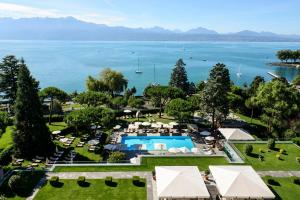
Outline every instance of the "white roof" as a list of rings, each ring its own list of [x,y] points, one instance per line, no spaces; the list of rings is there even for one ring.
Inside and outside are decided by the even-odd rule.
[[[263,181],[261,178],[254,170],[251,166],[209,166],[212,176],[213,176],[220,194],[225,198],[237,198],[235,197],[242,198],[271,198],[271,199],[275,198],[274,194],[271,191]]]
[[[158,197],[163,198],[163,197],[168,198],[166,197],[180,198],[184,199],[185,198],[209,198],[210,196],[207,189],[202,177],[197,167],[195,166],[158,166],[160,167],[155,167],[156,175],[157,189],[157,193]]]
[[[234,128],[220,128],[218,129],[224,137],[228,140],[255,140],[249,133],[242,129]]]

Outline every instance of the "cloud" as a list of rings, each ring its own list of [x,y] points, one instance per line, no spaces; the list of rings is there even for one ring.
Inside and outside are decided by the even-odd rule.
[[[67,17],[71,16],[80,20],[99,24],[103,24],[112,25],[124,20],[124,18],[120,16],[110,15],[99,13],[66,13],[56,9],[45,9],[22,5],[9,3],[1,3],[0,1],[0,17],[22,18],[41,17],[50,17],[52,18]]]

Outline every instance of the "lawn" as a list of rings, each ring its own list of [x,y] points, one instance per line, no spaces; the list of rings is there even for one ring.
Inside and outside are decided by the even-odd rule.
[[[294,200],[299,199],[300,193],[300,185],[293,183],[293,177],[284,178],[270,177],[263,177],[263,179],[276,196],[276,200],[281,200],[279,199],[286,200]],[[268,181],[268,179],[270,179],[274,180],[273,184],[269,184],[273,182]]]
[[[246,159],[246,163],[253,166],[256,170],[300,170],[300,163],[296,161],[296,157],[300,157],[300,148],[293,144],[276,144],[276,146],[275,150],[268,150],[267,147],[266,143],[262,144],[252,144],[253,148],[253,151],[251,156],[246,156],[244,152],[244,146],[246,145],[245,143],[241,144],[234,144],[237,148],[243,155]],[[276,159],[276,154],[279,154],[279,149],[283,149],[287,152],[286,153],[281,155],[282,159],[280,161],[277,157]],[[263,156],[263,162],[258,159],[259,154]],[[263,154],[259,152],[259,148],[263,150]]]
[[[8,126],[6,129],[6,130],[2,135],[0,138],[0,151],[12,145],[13,141],[12,134],[12,130],[13,126]]]
[[[59,130],[63,130],[63,129],[67,128],[67,124],[64,122],[52,122],[50,126],[47,122],[47,125],[49,128],[51,132]]]
[[[150,171],[154,170],[155,166],[198,166],[199,170],[203,171],[207,169],[209,165],[224,165],[228,164],[227,160],[223,157],[143,157],[141,166],[91,166],[87,167],[83,166],[59,167],[57,167],[53,170],[56,172],[72,172],[70,171],[79,172],[87,172],[108,171]]]
[[[259,119],[255,118],[252,118],[252,123],[251,121],[251,117],[249,117],[245,115],[237,113],[233,113],[236,115],[241,119],[250,124],[258,125],[260,126],[267,127],[267,125]]]
[[[40,190],[34,200],[58,200],[70,199],[74,200],[93,199],[105,199],[124,200],[122,199],[131,200],[145,200],[147,195],[146,189],[146,185],[136,186],[132,184],[132,179],[124,179],[112,180],[117,184],[114,186],[107,186],[104,180],[100,179],[92,179],[87,181],[89,185],[85,187],[81,187],[78,185],[76,180],[60,180],[61,183],[63,183],[62,187],[53,187],[48,183],[44,186]],[[145,180],[142,181],[145,183]]]

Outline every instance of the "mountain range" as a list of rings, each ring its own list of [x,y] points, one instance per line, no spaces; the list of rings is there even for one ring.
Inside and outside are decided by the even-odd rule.
[[[261,42],[265,41],[290,42],[300,42],[300,35],[285,35],[268,32],[256,32],[248,30],[232,33],[222,34],[215,31],[200,27],[186,31],[175,30],[171,30],[156,26],[151,28],[131,28],[120,26],[110,26],[85,22],[72,17],[68,17],[64,18],[22,18],[18,19],[6,18],[0,18],[0,39],[3,40],[88,40],[111,41],[254,41]]]

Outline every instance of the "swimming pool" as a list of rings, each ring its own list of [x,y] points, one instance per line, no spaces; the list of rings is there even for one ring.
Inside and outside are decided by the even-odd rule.
[[[173,147],[176,148],[185,147],[189,149],[193,148],[195,146],[194,145],[190,137],[186,136],[126,136],[122,137],[121,143],[127,145],[127,150],[135,150],[139,149],[146,150],[167,150]],[[160,146],[159,147],[160,144],[165,144]]]

